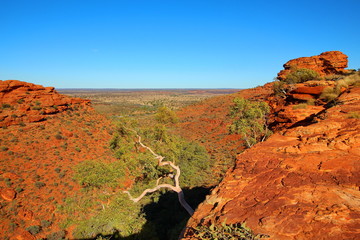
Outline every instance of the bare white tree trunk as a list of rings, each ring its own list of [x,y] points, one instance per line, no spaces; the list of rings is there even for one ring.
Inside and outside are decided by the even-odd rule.
[[[141,200],[147,193],[151,193],[157,191],[162,188],[166,188],[176,192],[178,196],[179,201],[182,206],[189,214],[191,216],[193,215],[194,211],[191,207],[186,201],[184,197],[184,194],[180,186],[179,182],[179,178],[181,174],[181,171],[179,167],[172,162],[168,161],[163,161],[164,157],[155,153],[151,148],[145,145],[141,142],[141,137],[136,133],[138,138],[138,142],[142,147],[147,149],[158,161],[158,166],[164,166],[168,165],[176,171],[176,174],[172,178],[174,182],[174,185],[168,184],[159,184],[161,178],[158,179],[154,188],[149,189],[145,189],[137,198],[133,198],[129,192],[128,191],[124,191],[124,193],[127,193],[132,201],[137,202]]]

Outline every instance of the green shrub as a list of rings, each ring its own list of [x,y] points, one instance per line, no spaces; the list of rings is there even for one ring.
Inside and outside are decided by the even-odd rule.
[[[34,235],[38,234],[41,230],[41,226],[35,225],[33,226],[31,226],[25,229],[28,231],[33,235]]]
[[[20,104],[24,103],[25,100],[23,99],[19,99],[18,98],[17,103]]]
[[[37,181],[37,183],[36,181],[34,185],[38,188],[40,189],[41,188],[45,186],[46,186],[46,184],[42,182]]]
[[[32,107],[32,110],[41,110],[43,108],[40,106],[36,106]]]
[[[256,240],[270,237],[267,235],[261,234],[255,235],[250,228],[245,225],[245,223],[241,224],[238,223],[234,224],[226,224],[224,223],[219,226],[213,224],[209,226],[201,225],[190,230],[192,233],[192,237],[196,239],[209,240],[221,239],[232,240]]]
[[[231,117],[235,119],[229,127],[230,133],[242,134],[243,139],[246,143],[247,147],[250,147],[256,143],[265,139],[270,136],[271,132],[268,128],[266,124],[266,119],[267,115],[270,111],[269,106],[264,102],[255,102],[251,101],[241,98],[234,98],[234,105],[231,107],[230,112]]]
[[[42,228],[46,228],[49,227],[52,223],[52,221],[46,220],[41,220],[41,226]]]
[[[60,135],[59,133],[55,135],[55,138],[58,140],[60,140],[64,138],[61,134]]]
[[[91,161],[90,160],[79,163],[76,167],[75,170],[75,179],[81,184],[86,187],[94,187],[99,188],[103,186],[115,187],[119,187],[119,180],[125,176],[125,172],[126,166],[120,161],[109,163],[104,162],[96,160]]]
[[[24,191],[24,189],[20,187],[16,187],[15,190],[17,193],[20,193]]]
[[[277,96],[282,97],[286,97],[286,93],[288,92],[286,83],[283,81],[278,81],[274,82],[272,89],[273,88],[274,95]]]
[[[163,107],[159,107],[156,114],[155,115],[156,120],[160,123],[164,124],[171,123],[175,123],[179,120],[178,119],[175,113],[175,112],[165,106],[161,106]]]
[[[77,226],[73,234],[74,238],[79,239],[95,239],[98,234],[105,236],[112,235],[117,232],[120,236],[114,239],[120,239],[120,237],[128,237],[135,234],[140,233],[143,229],[146,221],[145,217],[141,213],[142,204],[136,204],[129,200],[127,195],[123,194],[118,194],[108,206],[97,213],[96,215],[89,219],[85,219],[77,224]],[[145,238],[133,238],[136,239],[155,239],[148,236]]]
[[[2,109],[12,108],[11,107],[11,105],[7,103],[3,103],[2,105]]]
[[[294,70],[287,75],[284,81],[290,84],[301,83],[312,80],[315,80],[319,78],[319,74],[315,71],[311,69],[302,68]]]
[[[63,230],[53,233],[47,235],[46,238],[48,240],[61,240],[65,239],[66,233],[64,230]]]
[[[0,150],[1,148],[1,151],[8,151],[9,149],[9,148],[5,146],[1,146]]]
[[[319,98],[325,101],[326,102],[330,102],[335,100],[339,95],[340,94],[335,91],[335,88],[331,87],[328,87],[324,89]]]

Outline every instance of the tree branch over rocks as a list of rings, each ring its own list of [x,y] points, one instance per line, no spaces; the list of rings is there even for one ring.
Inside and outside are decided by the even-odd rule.
[[[149,147],[142,143],[141,138],[137,133],[135,130],[133,130],[136,134],[138,138],[138,142],[141,146],[149,151],[155,158],[158,162],[157,165],[160,166],[164,166],[168,165],[176,171],[175,177],[174,175],[167,175],[172,178],[174,182],[174,185],[168,184],[159,184],[159,183],[162,178],[157,179],[156,185],[154,188],[150,188],[146,189],[136,198],[132,197],[129,191],[124,191],[124,193],[127,193],[132,201],[137,202],[141,200],[146,194],[150,193],[155,192],[162,188],[166,188],[171,190],[177,193],[179,201],[182,206],[189,214],[191,216],[193,215],[194,211],[191,207],[186,201],[184,197],[184,194],[180,186],[179,182],[179,178],[181,174],[181,171],[179,167],[172,162],[170,161],[163,161],[165,157],[161,156],[156,153]]]

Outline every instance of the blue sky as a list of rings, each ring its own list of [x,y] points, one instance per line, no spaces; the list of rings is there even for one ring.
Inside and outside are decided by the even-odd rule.
[[[58,88],[249,88],[272,81],[285,62],[293,58],[316,55],[325,51],[340,50],[349,56],[349,68],[360,69],[360,0],[269,1],[261,0],[242,1],[238,0],[146,0],[112,0],[0,0],[0,80],[15,79]]]

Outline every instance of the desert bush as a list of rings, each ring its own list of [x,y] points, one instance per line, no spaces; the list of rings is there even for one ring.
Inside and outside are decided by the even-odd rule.
[[[164,124],[171,123],[175,123],[179,120],[178,119],[174,111],[173,111],[167,107],[166,106],[162,106],[157,109],[157,113],[155,115],[156,120],[160,123]]]
[[[98,188],[103,186],[107,186],[115,188],[119,186],[119,180],[125,176],[125,172],[126,167],[123,163],[119,161],[108,163],[97,160],[88,160],[78,164],[75,168],[75,173],[74,178],[82,185],[86,187],[94,187]]]
[[[46,220],[41,220],[41,226],[42,228],[46,228],[49,227],[52,223],[52,221]]]
[[[63,139],[64,137],[59,133],[58,132],[55,136],[56,139],[59,140]]]
[[[328,87],[324,89],[319,98],[326,102],[334,102],[338,97],[341,93],[344,88],[346,89],[346,88],[350,87],[348,86],[354,83],[350,80],[342,79],[338,81],[334,87]]]
[[[38,234],[41,230],[41,226],[35,225],[33,226],[31,226],[25,229],[28,231],[33,235],[34,235]]]
[[[24,191],[25,190],[21,187],[16,187],[15,190],[17,193],[20,193]]]
[[[0,150],[1,148],[1,151],[8,151],[9,149],[9,148],[5,146],[1,146]]]
[[[42,182],[37,181],[37,182],[34,183],[35,186],[40,189],[41,188],[45,186],[46,186],[46,184]]]
[[[62,231],[55,232],[47,235],[46,238],[48,240],[61,240],[65,239],[66,233],[64,230],[60,230]]]
[[[300,69],[296,69],[291,72],[287,75],[284,81],[285,82],[290,84],[301,83],[312,80],[315,80],[319,78],[319,74],[315,71],[311,69],[301,68]]]
[[[343,77],[342,79],[337,81],[335,86],[333,87],[329,87],[325,88],[319,98],[326,102],[335,102],[343,90],[348,88],[351,86],[357,86],[360,82],[360,73],[358,72],[357,72]]]
[[[331,87],[328,87],[324,89],[319,98],[325,101],[326,102],[330,102],[335,100],[339,95],[340,94],[335,91],[335,88]]]
[[[40,106],[36,106],[32,107],[32,110],[41,110],[43,108]]]
[[[247,227],[245,223],[241,224],[238,223],[234,224],[225,224],[225,222],[218,226],[213,224],[209,225],[211,226],[201,225],[191,229],[192,235],[193,238],[205,240],[223,239],[230,240],[255,240],[259,239],[268,238],[269,236],[262,234],[255,235],[250,228]]]
[[[270,136],[271,132],[268,128],[266,124],[266,119],[267,115],[270,111],[269,106],[264,102],[255,102],[251,101],[241,98],[234,98],[234,104],[230,110],[230,116],[235,119],[229,127],[230,133],[242,134],[243,139],[246,143],[247,147],[250,147],[259,141],[263,141]]]
[[[306,104],[309,105],[314,106],[316,101],[314,100],[316,99],[311,99],[307,100]]]
[[[12,108],[11,107],[11,105],[7,103],[3,103],[2,105],[2,109]]]
[[[324,80],[331,81],[336,81],[342,79],[344,76],[340,74],[331,74],[333,75],[328,75],[324,77]]]
[[[143,214],[141,214],[141,210],[142,206],[139,204],[134,204],[133,202],[129,201],[127,195],[122,194],[118,194],[113,200],[109,206],[108,206],[91,218],[83,220],[77,224],[77,227],[73,233],[73,236],[77,239],[95,239],[98,234],[104,235],[112,235],[116,232],[118,232],[120,236],[118,237],[126,237],[140,232],[144,226],[146,220]],[[151,239],[149,235],[149,238],[143,238],[146,239]]]
[[[277,96],[282,97],[286,97],[286,93],[288,92],[287,85],[284,81],[278,81],[274,82],[272,89],[273,88],[274,95]]]

